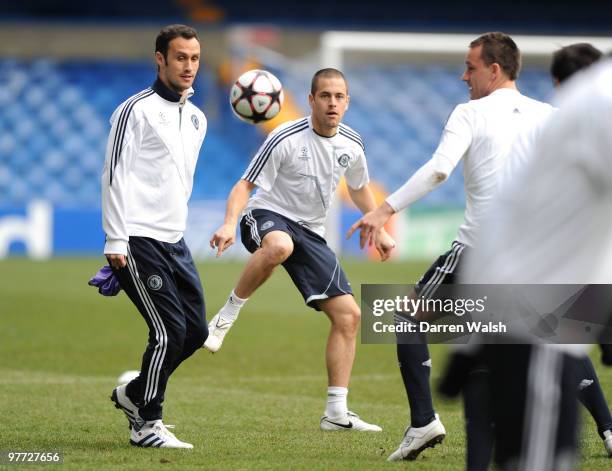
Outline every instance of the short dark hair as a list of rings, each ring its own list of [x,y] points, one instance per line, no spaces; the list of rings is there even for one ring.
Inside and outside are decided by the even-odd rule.
[[[177,37],[181,37],[185,39],[190,39],[195,38],[199,43],[199,38],[195,29],[189,26],[181,24],[172,24],[161,29],[156,39],[155,48],[155,52],[160,52],[167,61],[167,55],[170,42]]]
[[[578,71],[586,67],[599,60],[602,56],[602,52],[589,43],[576,43],[561,48],[553,53],[550,71],[551,75],[561,83]]]
[[[470,49],[482,45],[481,58],[488,67],[497,62],[510,80],[517,80],[521,65],[521,56],[520,51],[512,38],[506,34],[501,32],[490,32],[482,35],[470,43]]]
[[[348,83],[344,75],[340,70],[333,68],[325,68],[317,71],[313,76],[311,83],[311,94],[314,96],[316,92],[319,78],[329,78],[333,77],[338,78],[342,78],[345,83],[348,94]]]

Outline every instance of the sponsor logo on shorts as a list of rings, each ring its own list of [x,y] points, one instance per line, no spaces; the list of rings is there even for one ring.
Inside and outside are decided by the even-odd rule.
[[[264,231],[274,226],[274,222],[270,220],[264,222],[261,227],[261,230]]]
[[[147,284],[150,289],[156,291],[160,289],[163,285],[163,283],[162,278],[158,275],[151,275],[147,280]]]

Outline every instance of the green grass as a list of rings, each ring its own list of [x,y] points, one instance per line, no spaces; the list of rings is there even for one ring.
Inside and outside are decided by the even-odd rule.
[[[408,408],[392,345],[359,345],[349,398],[350,408],[385,428],[382,434],[328,434],[318,431],[318,420],[324,408],[326,385],[324,350],[329,324],[324,315],[306,308],[287,275],[281,269],[249,302],[220,353],[213,356],[200,350],[173,375],[166,394],[165,422],[177,424],[176,435],[195,444],[194,451],[132,449],[128,444],[127,422],[107,399],[119,374],[124,370],[137,369],[146,341],[145,325],[125,295],[105,299],[85,282],[99,267],[100,260],[62,260],[40,263],[23,260],[0,261],[0,450],[62,450],[65,463],[59,469],[71,470],[104,469],[139,470],[155,467],[180,470],[260,469],[360,469],[463,470],[464,438],[461,407],[459,402],[435,401],[449,434],[443,445],[426,451],[414,464],[387,464],[384,459],[397,446],[408,419]],[[361,283],[413,282],[426,266],[352,262],[344,265],[355,288]],[[205,263],[200,266],[210,316],[219,308],[238,276],[242,264]],[[611,467],[589,417],[582,438],[582,470],[601,470]],[[432,346],[434,383],[445,359],[445,348]],[[605,370],[596,363],[605,391],[612,389],[612,370]]]

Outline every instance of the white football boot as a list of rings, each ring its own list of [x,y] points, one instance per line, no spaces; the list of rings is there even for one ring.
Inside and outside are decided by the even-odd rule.
[[[356,431],[377,432],[381,432],[382,428],[377,425],[368,423],[360,419],[358,415],[348,410],[347,416],[343,419],[335,420],[337,419],[331,419],[324,415],[320,420],[320,429],[324,431]]]
[[[228,333],[234,322],[221,317],[221,311],[213,317],[208,326],[209,334],[203,346],[206,349],[213,353],[217,352],[221,348],[224,338]]]
[[[437,444],[441,443],[445,437],[446,431],[437,413],[434,420],[424,427],[413,427],[409,426],[405,431],[403,439],[398,448],[388,457],[387,461],[414,460],[424,450],[429,447],[433,448]]]
[[[122,384],[113,390],[110,398],[114,403],[116,408],[123,411],[129,423],[130,430],[136,425],[138,426],[143,424],[144,420],[139,415],[139,409],[129,398],[126,393],[127,384]]]
[[[193,445],[179,440],[163,423],[161,419],[159,420],[145,422],[139,429],[133,427],[131,432],[130,443],[133,446],[147,448],[171,448],[192,449]]]
[[[604,438],[604,445],[607,452],[608,456],[612,458],[612,430],[607,430],[603,432]]]

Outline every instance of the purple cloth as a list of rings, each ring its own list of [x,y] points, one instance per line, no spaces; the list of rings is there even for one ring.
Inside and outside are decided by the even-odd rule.
[[[98,287],[98,292],[105,296],[116,296],[121,289],[121,287],[110,266],[105,265],[89,280],[88,285]]]

